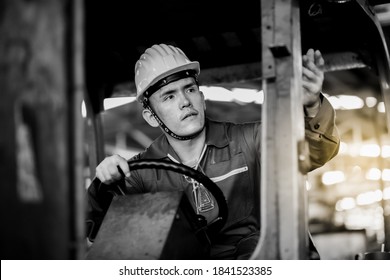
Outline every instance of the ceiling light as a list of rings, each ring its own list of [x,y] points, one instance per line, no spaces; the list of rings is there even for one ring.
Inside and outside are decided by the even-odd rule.
[[[384,102],[379,102],[377,108],[378,112],[383,113],[385,113],[385,107]]]
[[[371,170],[370,168],[366,174],[366,179],[371,180],[378,180],[380,179],[382,175],[381,174],[381,170],[377,168],[371,168]]]
[[[322,183],[325,185],[331,185],[343,182],[344,180],[345,182],[345,176],[343,172],[341,171],[329,171],[322,174]]]
[[[382,200],[382,193],[380,190],[376,190],[374,191],[366,192],[358,195],[356,199],[356,203],[359,205],[368,205]]]
[[[377,99],[374,97],[366,97],[365,101],[367,106],[367,107],[371,108],[374,107],[377,103]]]
[[[339,110],[348,110],[359,109],[363,107],[364,106],[364,102],[360,97],[349,95],[341,95],[337,96],[329,96],[328,99],[330,103],[331,103],[334,109]]]
[[[356,205],[355,199],[351,197],[346,197],[336,202],[336,210],[339,211],[348,210],[353,209]]]
[[[361,145],[360,152],[360,156],[373,157],[379,157],[381,153],[381,149],[380,149],[379,145],[375,144],[366,144],[362,146]]]
[[[104,110],[107,110],[120,106],[130,103],[136,100],[136,97],[114,97],[112,98],[105,98],[104,101]]]
[[[231,90],[223,87],[211,86],[200,86],[200,90],[202,91],[204,95],[206,100],[218,101],[223,102],[251,103],[262,104],[264,99],[264,95],[262,90],[255,89],[241,88],[234,88]]]

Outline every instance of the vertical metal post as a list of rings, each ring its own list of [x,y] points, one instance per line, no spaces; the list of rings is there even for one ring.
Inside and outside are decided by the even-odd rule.
[[[303,174],[299,171],[299,143],[304,142],[304,123],[301,92],[301,47],[299,6],[298,1],[261,0],[262,24],[262,57],[263,87],[265,98],[262,114],[263,130],[261,155],[262,159],[261,168],[262,172],[261,185],[261,238],[252,258],[257,259],[306,259],[308,239],[307,231],[305,194]]]
[[[69,91],[69,114],[70,124],[69,128],[71,137],[69,140],[69,148],[71,155],[69,170],[72,175],[70,185],[70,202],[69,207],[71,215],[70,224],[71,238],[73,245],[71,249],[70,258],[75,259],[83,259],[86,252],[85,229],[85,216],[86,212],[85,199],[84,172],[85,163],[84,160],[85,156],[84,141],[84,121],[81,114],[81,105],[83,100],[86,95],[85,81],[84,50],[84,13],[84,0],[71,0],[69,13],[70,17],[69,22],[70,26],[69,31],[70,52],[69,56],[71,60],[70,67],[67,68],[70,70],[69,76],[71,88]]]
[[[80,58],[80,33],[73,33],[81,27],[73,9],[79,7],[81,0],[53,1],[27,1],[16,0],[2,3],[0,17],[0,118],[2,133],[0,140],[0,176],[3,180],[0,190],[2,227],[0,242],[2,259],[64,259],[77,258],[79,255],[84,222],[80,215],[82,206],[80,200],[83,196],[82,180],[83,150],[83,132],[80,105],[82,97],[82,68],[78,62]]]

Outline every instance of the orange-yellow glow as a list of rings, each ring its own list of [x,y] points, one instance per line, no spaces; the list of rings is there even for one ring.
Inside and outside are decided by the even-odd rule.
[[[380,180],[381,178],[381,170],[377,168],[371,168],[371,170],[370,168],[366,174],[366,179],[371,180]]]
[[[364,144],[360,149],[360,156],[372,157],[376,157],[380,156],[381,152],[379,145],[375,144]]]
[[[366,97],[365,102],[367,107],[371,108],[375,106],[377,103],[377,99],[374,97]]]
[[[379,102],[377,108],[378,112],[383,113],[385,112],[385,109],[384,102]]]
[[[345,174],[341,171],[327,171],[329,172],[325,172],[322,176],[322,183],[325,185],[331,185],[343,182],[344,180],[345,182]]]
[[[382,172],[380,169],[376,168],[370,168],[366,174],[366,179],[371,180],[379,180],[381,179],[385,181],[390,181],[390,169],[384,169]]]
[[[360,97],[349,95],[341,95],[337,96],[329,96],[328,99],[329,101],[336,110],[348,110],[359,109],[363,107],[364,106],[364,102]]]
[[[372,191],[363,193],[358,195],[356,199],[356,203],[359,205],[368,205],[382,200],[382,191],[380,190],[375,190],[377,191]]]
[[[384,169],[382,172],[382,180],[386,181],[390,181],[390,169]]]
[[[340,143],[339,154],[347,154],[349,149],[348,144],[342,141]]]
[[[335,205],[337,211],[342,211],[346,210],[353,209],[356,205],[355,199],[351,197],[346,197],[342,199],[338,201],[337,200],[336,207]]]
[[[390,187],[386,187],[383,191],[383,195],[382,195],[384,200],[389,200],[390,198]]]
[[[390,157],[390,146],[388,145],[383,145],[382,148],[381,154],[383,158],[387,158]]]

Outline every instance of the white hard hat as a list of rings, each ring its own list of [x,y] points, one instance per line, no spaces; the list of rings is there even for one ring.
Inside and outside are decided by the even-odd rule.
[[[170,45],[162,44],[154,45],[145,51],[135,65],[135,83],[137,91],[137,101],[142,102],[145,92],[152,86],[161,80],[173,74],[187,70],[193,70],[197,76],[200,71],[200,67],[198,61],[190,61],[181,49]]]

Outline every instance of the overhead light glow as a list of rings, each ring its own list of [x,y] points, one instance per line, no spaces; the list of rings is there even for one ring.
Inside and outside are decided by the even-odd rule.
[[[329,96],[328,99],[329,101],[332,105],[334,109],[343,110],[348,110],[359,109],[363,107],[364,106],[364,102],[360,97],[349,95],[341,95],[337,96]]]
[[[379,102],[377,108],[378,112],[383,113],[385,113],[385,107],[384,102]]]
[[[382,148],[381,154],[383,158],[387,158],[390,157],[390,146],[388,145],[383,145]]]
[[[322,183],[325,185],[331,185],[343,182],[344,180],[345,182],[345,174],[341,171],[328,171],[322,174]]]
[[[87,116],[87,114],[86,107],[84,99],[81,104],[81,113],[83,118],[86,118]]]
[[[348,144],[342,141],[341,140],[339,150],[339,154],[347,154],[348,152]]]
[[[378,202],[382,200],[382,193],[380,190],[376,190],[374,191],[366,192],[358,195],[356,199],[356,203],[359,205],[368,205],[373,203]]]
[[[366,97],[365,101],[367,106],[367,107],[371,108],[374,107],[377,103],[377,99],[374,97]]]
[[[382,180],[385,181],[390,181],[390,169],[384,169],[382,172]]]
[[[252,103],[261,104],[263,103],[264,99],[263,91],[262,90],[242,88],[233,88],[231,91],[223,87],[211,86],[200,86],[200,90],[204,93],[205,99],[208,100],[224,102]]]
[[[342,199],[338,201],[337,201],[335,206],[337,211],[349,210],[354,208],[356,205],[355,199],[351,197],[346,197]]]
[[[225,102],[231,102],[233,99],[232,92],[229,90],[225,88],[221,87],[216,87],[212,86],[208,87],[204,86],[200,86],[200,90],[202,91],[204,95],[206,100],[218,101]]]
[[[379,145],[375,144],[366,144],[362,146],[361,145],[360,152],[360,156],[372,157],[376,157],[380,156],[381,152]]]
[[[383,191],[383,195],[382,195],[384,200],[389,200],[390,198],[390,187],[386,187]]]
[[[252,103],[263,104],[264,100],[264,94],[262,90],[252,89],[237,88],[233,88],[232,91],[234,95],[234,99],[235,99],[241,102],[248,103]]]
[[[366,174],[366,179],[371,180],[380,180],[381,176],[382,176],[381,171],[380,169],[376,168],[371,168],[371,170],[370,168]]]
[[[103,107],[104,105],[104,110],[107,110],[124,105],[132,102],[136,100],[136,97],[114,97],[112,98],[105,98],[104,100]]]

